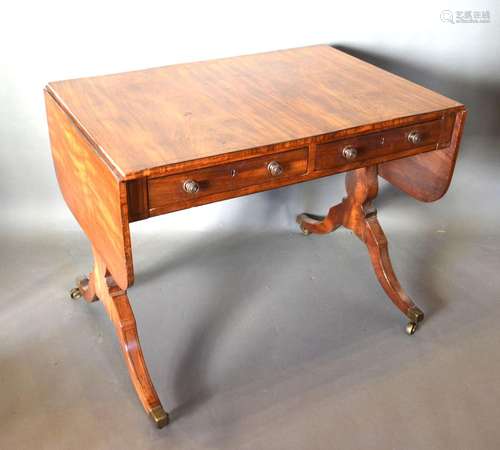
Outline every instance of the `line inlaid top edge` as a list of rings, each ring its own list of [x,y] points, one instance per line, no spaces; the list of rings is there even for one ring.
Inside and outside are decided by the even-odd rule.
[[[233,158],[236,154],[267,148],[271,153],[275,146],[289,146],[324,135],[384,126],[394,126],[400,119],[416,120],[423,115],[464,107],[460,103],[356,58],[329,45],[317,45],[308,47],[166,66],[130,72],[48,83],[47,89],[92,143],[100,155],[121,178],[130,179],[196,161],[214,161]]]
[[[349,137],[358,136],[421,123],[440,118],[444,115],[466,110],[465,106],[461,105],[450,108],[414,116],[404,117],[394,120],[365,125],[348,129],[342,129],[317,135],[289,141],[272,143],[264,146],[236,150],[208,157],[190,160],[186,160],[166,165],[155,165],[149,169],[144,169],[140,167],[133,169],[124,178],[125,182],[144,177],[155,177],[178,173],[190,170],[223,164],[261,156],[267,154],[272,154],[308,146],[311,143],[328,142]]]

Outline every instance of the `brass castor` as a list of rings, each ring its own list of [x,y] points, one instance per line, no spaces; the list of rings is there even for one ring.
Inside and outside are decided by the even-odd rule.
[[[310,235],[311,233],[310,231],[306,229],[301,226],[300,228],[303,235],[306,236]]]
[[[303,214],[299,214],[296,218],[296,222],[299,226],[303,235],[306,236],[310,235],[312,232],[304,227],[304,223],[305,225],[309,219],[309,224],[311,224],[315,222],[322,222],[325,218],[325,216],[321,216],[308,213],[301,213]],[[311,221],[312,218],[312,223]]]
[[[71,299],[76,300],[82,297],[82,294],[79,288],[80,287],[75,287],[71,289],[70,294]]]
[[[151,410],[150,415],[156,427],[160,429],[168,425],[169,421],[169,417],[167,413],[166,413],[161,405],[155,407]]]
[[[416,332],[417,328],[417,323],[415,322],[408,322],[408,323],[405,330],[408,335],[412,335]]]

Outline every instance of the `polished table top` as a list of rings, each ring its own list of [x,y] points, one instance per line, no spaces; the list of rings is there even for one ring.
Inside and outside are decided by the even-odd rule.
[[[155,173],[154,169],[186,162],[220,157],[229,153],[283,143],[296,144],[298,140],[346,130],[354,132],[383,126],[398,119],[460,107],[459,103],[326,45],[308,47],[202,62],[176,65],[125,73],[49,83],[48,90],[84,132],[119,176],[128,179]]]
[[[374,201],[377,195],[379,175],[417,200],[429,202],[439,199],[447,191],[453,173],[466,113],[465,107],[459,103],[325,45],[204,62],[171,66],[121,74],[49,83],[45,95],[53,159],[59,184],[66,202],[91,243],[94,259],[94,270],[71,291],[72,298],[82,297],[89,302],[101,300],[115,326],[132,383],[145,410],[159,427],[166,426],[169,418],[161,403],[150,376],[140,347],[137,328],[126,289],[135,282],[129,223],[178,210],[331,175],[346,172],[346,196],[323,217],[305,213],[299,214],[296,220],[303,233],[329,233],[341,226],[351,230],[366,246],[376,277],[389,298],[408,320],[406,333],[413,334],[425,315],[403,290],[392,268],[385,235],[378,221]]]

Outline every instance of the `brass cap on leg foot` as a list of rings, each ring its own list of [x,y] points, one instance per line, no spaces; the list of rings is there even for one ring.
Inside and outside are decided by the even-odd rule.
[[[155,407],[150,411],[150,415],[157,428],[161,429],[162,428],[166,426],[169,422],[169,417],[161,405]]]
[[[409,321],[405,329],[406,333],[409,335],[413,335],[416,331],[418,327],[418,323],[422,321],[424,317],[424,313],[416,306],[411,306],[406,313],[407,318],[408,317]]]
[[[411,322],[417,323],[421,322],[424,318],[424,313],[418,307],[414,306],[412,307],[407,310],[406,315],[410,321]]]

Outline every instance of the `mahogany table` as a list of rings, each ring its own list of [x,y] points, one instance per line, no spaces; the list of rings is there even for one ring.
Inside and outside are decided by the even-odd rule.
[[[166,425],[169,419],[154,388],[140,347],[135,319],[127,295],[127,289],[134,281],[129,223],[170,212],[345,172],[347,196],[324,217],[303,213],[296,218],[303,234],[331,232],[341,225],[351,230],[366,244],[376,276],[388,296],[408,319],[407,332],[412,335],[424,314],[403,291],[392,269],[385,238],[372,203],[377,194],[379,175],[414,198],[427,202],[438,200],[447,190],[453,172],[466,113],[462,104],[325,45],[308,47],[204,62],[177,65],[119,74],[48,83],[45,96],[52,151],[58,181],[65,200],[92,245],[95,266],[89,276],[81,280],[71,293],[72,298],[82,297],[88,301],[101,300],[115,326],[132,382],[142,404],[159,428]]]

